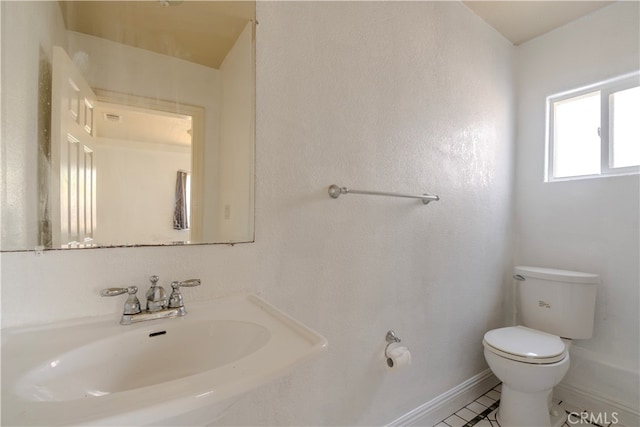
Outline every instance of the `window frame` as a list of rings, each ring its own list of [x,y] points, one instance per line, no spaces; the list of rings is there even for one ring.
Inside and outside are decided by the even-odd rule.
[[[611,107],[610,94],[640,86],[640,70],[631,73],[579,88],[549,96],[546,100],[546,125],[545,164],[545,182],[553,182],[636,174],[640,174],[640,165],[615,168],[611,166],[613,154],[613,148],[610,125],[611,121],[610,113]],[[553,173],[554,167],[554,136],[555,126],[554,107],[555,103],[589,94],[594,92],[600,92],[600,170],[600,174],[577,175],[562,177],[555,177]]]

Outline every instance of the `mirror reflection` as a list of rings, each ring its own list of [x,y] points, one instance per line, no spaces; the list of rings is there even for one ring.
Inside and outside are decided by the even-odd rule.
[[[4,1],[0,3],[2,24],[2,251],[20,250],[201,243],[232,243],[253,241],[255,77],[255,2],[234,1],[151,1]]]

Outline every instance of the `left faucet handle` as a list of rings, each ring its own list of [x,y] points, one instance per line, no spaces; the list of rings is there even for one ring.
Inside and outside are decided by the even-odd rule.
[[[117,287],[103,289],[100,291],[100,295],[104,297],[111,296],[115,296],[127,293],[131,295],[135,295],[139,289],[135,286],[130,286],[132,287],[122,288],[115,288]]]
[[[128,315],[137,314],[141,312],[141,308],[140,303],[136,295],[138,288],[135,286],[124,288],[107,288],[100,291],[100,296],[107,297],[121,295],[127,293],[128,297],[126,301],[124,306],[124,310],[123,314]]]

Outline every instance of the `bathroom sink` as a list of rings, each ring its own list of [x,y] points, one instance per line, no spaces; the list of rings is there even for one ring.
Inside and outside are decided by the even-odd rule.
[[[328,344],[323,337],[283,313],[256,295],[245,294],[201,303],[190,303],[187,316],[123,326],[112,316],[81,321],[76,320],[36,327],[6,329],[2,331],[2,425],[188,425],[209,423],[221,415],[222,411],[245,393],[289,371],[300,362],[322,351]]]
[[[34,401],[69,401],[93,396],[97,397],[155,385],[205,372],[238,360],[263,347],[270,339],[269,329],[254,323],[226,320],[199,320],[188,322],[169,322],[161,327],[137,330],[126,330],[121,334],[98,340],[47,360],[31,369],[16,384],[16,392],[22,399]]]

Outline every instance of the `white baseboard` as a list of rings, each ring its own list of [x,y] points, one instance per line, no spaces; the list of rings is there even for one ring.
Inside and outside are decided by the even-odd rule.
[[[619,424],[628,427],[640,427],[640,374],[637,369],[633,369],[613,362],[605,355],[574,345],[570,350],[571,361],[569,371],[561,382],[554,390],[554,396],[581,410],[586,410],[594,414],[616,412]]]
[[[490,369],[485,370],[443,394],[423,404],[388,424],[387,427],[406,426],[433,426],[468,404],[498,384],[499,380],[494,376]]]
[[[573,372],[570,372],[560,384],[554,388],[554,398],[562,401],[566,410],[580,412],[586,411],[596,415],[601,414],[610,421],[617,421],[612,427],[616,425],[628,427],[640,427],[640,408],[632,402],[636,399],[628,394],[638,393],[634,386],[637,382],[637,374],[609,364],[596,360],[584,351],[575,351],[572,355]],[[432,426],[446,418],[498,384],[499,380],[493,374],[489,368],[443,394],[423,404],[388,424],[387,427],[408,426]],[[619,384],[617,388],[607,383]]]
[[[554,398],[563,401],[563,405],[567,411],[581,412],[586,411],[596,415],[600,414],[611,422],[618,421],[612,427],[616,424],[623,426],[630,427],[640,426],[640,413],[635,409],[621,404],[605,397],[595,394],[590,390],[585,390],[563,383],[561,383],[554,388]]]

